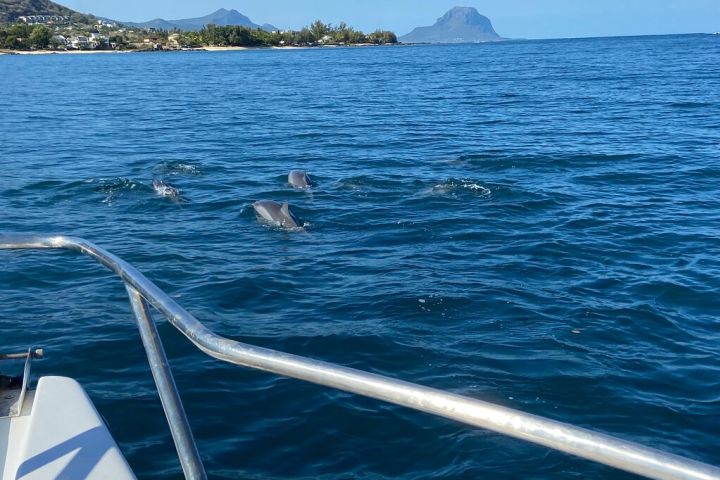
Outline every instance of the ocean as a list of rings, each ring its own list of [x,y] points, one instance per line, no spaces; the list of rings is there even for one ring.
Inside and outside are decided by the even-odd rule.
[[[93,55],[0,56],[0,233],[70,234],[88,239],[129,261],[211,329],[230,338],[444,389],[588,428],[716,465],[720,456],[720,36],[688,35],[531,41],[467,45]],[[158,315],[159,329],[210,478],[315,479],[466,479],[622,479],[634,476],[513,439],[356,396],[226,364],[206,357]],[[18,351],[30,345],[45,347],[46,359],[35,363],[35,374],[74,376],[88,391],[139,478],[180,479],[181,472],[122,283],[90,259],[68,252],[0,252],[0,289],[2,352]],[[289,232],[257,222],[251,203],[261,199],[287,201],[306,232]],[[293,190],[285,183],[290,169],[306,169],[316,184],[308,191]],[[181,191],[179,201],[156,195],[151,180],[161,179]]]

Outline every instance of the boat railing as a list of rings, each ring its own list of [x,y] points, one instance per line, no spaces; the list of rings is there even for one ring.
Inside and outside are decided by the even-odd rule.
[[[583,428],[476,399],[359,370],[248,344],[222,337],[207,328],[131,265],[120,258],[84,239],[66,236],[0,236],[0,249],[63,249],[76,251],[87,255],[116,273],[124,282],[163,407],[185,476],[189,479],[203,479],[207,477],[164,352],[163,346],[150,311],[150,305],[161,313],[198,348],[212,357],[241,366],[270,372],[361,395],[432,414],[520,439],[643,476],[656,479],[720,480],[720,468]]]

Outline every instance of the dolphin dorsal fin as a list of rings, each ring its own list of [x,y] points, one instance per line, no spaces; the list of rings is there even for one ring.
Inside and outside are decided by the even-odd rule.
[[[282,203],[281,210],[282,213],[289,216],[289,206],[287,201],[286,201]]]

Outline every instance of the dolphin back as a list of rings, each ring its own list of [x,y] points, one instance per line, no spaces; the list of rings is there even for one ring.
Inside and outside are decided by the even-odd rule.
[[[292,186],[296,188],[307,188],[311,185],[311,181],[306,172],[302,170],[291,170],[288,175],[288,183]]]
[[[253,207],[257,216],[268,222],[278,225],[284,228],[300,228],[300,223],[290,210],[287,202],[280,204],[276,202],[267,200],[262,200],[253,203]]]
[[[180,190],[170,185],[163,180],[159,179],[153,179],[152,184],[153,188],[158,195],[164,197],[169,197],[177,200],[180,196]]]

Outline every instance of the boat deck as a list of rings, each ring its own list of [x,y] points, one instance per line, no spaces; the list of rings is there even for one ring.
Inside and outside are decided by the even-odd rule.
[[[104,422],[84,390],[74,379],[55,376],[46,376],[39,379],[36,390],[29,390],[30,363],[34,352],[27,351],[23,376],[0,375],[0,471],[4,480],[47,480],[61,478],[86,479],[114,479],[123,480],[135,478]]]

